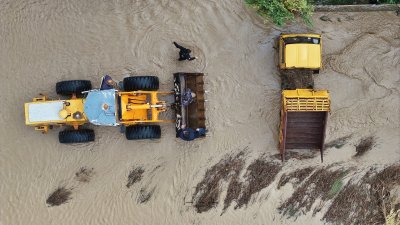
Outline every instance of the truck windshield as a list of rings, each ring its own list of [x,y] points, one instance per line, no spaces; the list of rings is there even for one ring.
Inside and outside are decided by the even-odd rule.
[[[284,38],[283,40],[285,44],[291,44],[304,43],[315,44],[319,44],[320,42],[320,38],[309,37],[299,36],[295,36],[297,37],[292,37]]]

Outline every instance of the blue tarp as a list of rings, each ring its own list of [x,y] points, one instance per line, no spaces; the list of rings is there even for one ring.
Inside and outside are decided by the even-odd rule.
[[[118,124],[116,118],[116,114],[117,110],[116,105],[116,94],[115,89],[111,89],[107,90],[95,90],[88,93],[84,106],[84,111],[90,123],[95,125],[112,126],[117,126]]]

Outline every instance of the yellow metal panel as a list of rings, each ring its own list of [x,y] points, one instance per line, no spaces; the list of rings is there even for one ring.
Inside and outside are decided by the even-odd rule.
[[[289,44],[285,46],[285,59],[286,67],[289,68],[307,68],[316,69],[321,67],[321,49],[320,45],[314,44]]]
[[[174,94],[174,92],[168,92],[146,91],[133,91],[131,92],[119,92],[121,109],[121,119],[120,124],[128,125],[132,125],[137,123],[156,122],[171,122],[171,120],[159,120],[159,114],[166,111],[166,102],[158,100],[158,95],[165,95]]]
[[[120,93],[121,100],[120,104],[121,110],[121,121],[142,120],[148,120],[147,116],[148,112],[146,108],[142,109],[138,109],[138,108],[134,109],[130,106],[134,106],[147,105],[147,100],[146,102],[147,96],[144,94],[134,94],[130,92],[123,92],[125,93]]]
[[[282,99],[283,107],[284,111],[330,111],[330,99],[328,90],[315,91],[311,89],[298,89],[296,90],[286,90],[282,91]]]
[[[300,68],[313,69],[322,69],[322,60],[321,62],[322,54],[322,40],[320,34],[281,34],[279,38],[279,65],[280,69]],[[303,37],[320,38],[320,42],[319,45],[313,44],[307,44],[312,45],[319,46],[319,49],[315,48],[316,49],[310,51],[308,48],[304,49],[293,49],[295,51],[286,51],[287,46],[306,45],[304,44],[289,44],[284,46],[283,38],[295,37],[299,37]],[[308,56],[310,59],[304,61],[304,56],[308,55],[303,51],[305,50],[309,51]],[[303,57],[299,59],[299,53]],[[281,59],[284,58],[284,60]],[[289,63],[286,62],[289,61]],[[294,48],[296,47],[291,47]]]
[[[310,37],[321,38],[321,35],[319,34],[282,34],[281,36],[282,38],[295,37],[299,36],[306,37]]]
[[[33,102],[26,103],[24,104],[25,108],[25,121],[26,125],[31,126],[35,126],[58,125],[81,125],[85,123],[87,123],[87,119],[85,115],[84,114],[84,99],[80,99],[60,100],[46,100],[46,98],[40,98],[39,101],[36,97]],[[29,105],[34,104],[38,104],[47,103],[49,102],[66,102],[66,103],[63,110],[66,110],[69,114],[69,116],[65,119],[60,118],[60,120],[48,120],[44,121],[34,122],[29,121]],[[77,112],[81,112],[82,114],[82,118],[80,119],[74,119],[72,115]]]

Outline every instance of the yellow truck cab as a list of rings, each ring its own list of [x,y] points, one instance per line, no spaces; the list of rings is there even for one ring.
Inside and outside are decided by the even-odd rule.
[[[279,38],[279,67],[281,70],[296,69],[307,69],[311,70],[315,73],[318,73],[322,66],[322,43],[320,34],[281,34]]]

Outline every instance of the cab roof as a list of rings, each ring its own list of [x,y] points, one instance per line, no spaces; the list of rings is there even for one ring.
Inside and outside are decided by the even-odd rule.
[[[306,43],[308,44],[286,44],[284,49],[285,53],[285,63],[287,68],[320,68],[321,66],[321,46],[318,44],[310,44]]]
[[[280,34],[281,38],[294,37],[308,37],[321,38],[321,35],[319,34],[281,34],[281,36]]]
[[[95,125],[114,126],[118,125],[116,118],[117,107],[116,102],[116,89],[110,89],[108,90],[93,90],[89,92],[86,98],[84,105],[84,111],[90,123]]]

